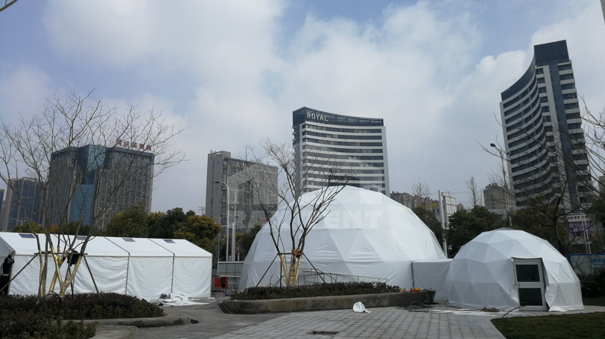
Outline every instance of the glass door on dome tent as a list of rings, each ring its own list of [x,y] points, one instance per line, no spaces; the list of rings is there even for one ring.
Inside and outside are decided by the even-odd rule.
[[[523,259],[513,258],[513,262],[515,269],[515,280],[518,292],[520,306],[520,310],[547,310],[547,305],[544,298],[545,290],[543,264],[541,258],[533,259]]]

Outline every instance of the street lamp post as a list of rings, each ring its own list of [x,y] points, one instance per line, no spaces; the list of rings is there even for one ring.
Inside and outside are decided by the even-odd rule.
[[[235,261],[235,257],[236,239],[236,234],[237,214],[238,192],[246,192],[250,190],[247,187],[246,189],[240,190],[232,190],[235,192],[235,196],[234,219],[232,229],[232,244],[231,253],[233,261]]]
[[[508,188],[505,169],[504,164],[504,157],[503,153],[507,153],[502,150],[502,149],[498,147],[493,143],[489,145],[494,148],[498,151],[501,161],[502,172],[503,180],[503,185],[502,187],[504,203],[505,215],[505,219],[509,227],[510,227],[510,222],[508,216],[508,201],[507,197],[508,193]]]
[[[222,182],[218,181],[213,182],[219,184],[220,184],[226,187],[227,189],[227,194],[226,215],[227,219],[226,228],[226,244],[225,257],[225,261],[229,261],[228,253],[229,245],[229,228],[230,222],[229,217],[230,197],[230,189],[227,183]]]

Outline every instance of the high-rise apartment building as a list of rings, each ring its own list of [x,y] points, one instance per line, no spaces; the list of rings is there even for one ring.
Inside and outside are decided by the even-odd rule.
[[[566,41],[558,41],[534,46],[534,57],[525,74],[509,88],[502,93],[500,106],[506,155],[509,161],[508,166],[513,193],[518,207],[526,206],[531,198],[541,196],[547,199],[562,195],[565,209],[571,211],[584,202],[591,183],[585,140],[571,60],[569,59]]]
[[[235,225],[236,229],[241,231],[253,227],[255,223],[264,223],[267,218],[263,205],[271,215],[277,209],[278,201],[277,191],[278,179],[278,171],[277,167],[230,157],[232,153],[225,151],[212,152],[208,155],[206,197],[206,204],[205,213],[221,225],[226,226],[229,218],[229,226]]]
[[[326,185],[337,185],[343,183],[353,186],[380,192],[388,196],[390,192],[386,140],[386,130],[382,119],[376,118],[367,118],[347,116],[324,112],[305,107],[293,111],[293,144],[295,153],[297,189],[298,193],[310,192]]]
[[[73,222],[82,222],[85,226],[95,224],[97,228],[103,229],[116,214],[135,206],[141,206],[148,214],[151,209],[154,167],[154,153],[142,151],[150,149],[130,142],[129,146],[108,148],[102,146],[88,145],[81,147],[71,147],[52,153],[48,189],[47,209],[52,214],[50,218],[55,225]]]
[[[30,178],[21,178],[17,179],[11,179],[6,190],[6,198],[3,204],[2,211],[0,215],[0,231],[12,231],[16,226],[21,225],[27,222],[35,222],[39,224],[43,224],[42,202],[42,194],[39,183],[36,179]]]

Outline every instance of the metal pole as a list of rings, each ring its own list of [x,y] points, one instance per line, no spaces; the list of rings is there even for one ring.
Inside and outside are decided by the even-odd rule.
[[[227,210],[226,212],[227,216],[226,235],[226,244],[225,257],[226,255],[225,261],[229,261],[229,257],[228,253],[229,247],[229,229],[230,221],[229,216],[230,208],[230,191],[229,186],[225,183],[223,183],[227,189],[227,202],[226,206]]]
[[[447,258],[447,242],[446,238],[447,236],[447,232],[445,222],[445,218],[446,218],[444,209],[442,195],[442,193],[439,189],[438,194],[439,207],[439,211],[441,218],[442,229],[443,231],[442,240],[443,250]]]
[[[232,240],[231,253],[232,261],[235,261],[235,257],[236,237],[236,233],[237,213],[237,200],[238,194],[237,194],[239,190],[235,190],[235,199],[234,214],[234,218],[232,230]]]
[[[508,206],[507,191],[508,191],[506,175],[504,164],[504,157],[501,149],[498,149],[500,154],[501,160],[502,171],[503,179],[503,197],[504,201],[505,217],[506,222],[509,227],[511,226],[510,223],[508,216]]]

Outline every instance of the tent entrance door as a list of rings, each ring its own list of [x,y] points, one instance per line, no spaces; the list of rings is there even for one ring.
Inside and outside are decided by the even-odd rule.
[[[544,299],[545,289],[543,270],[543,267],[541,259],[515,259],[513,261],[515,268],[515,275],[518,292],[520,306],[520,310],[547,310],[547,305]]]

